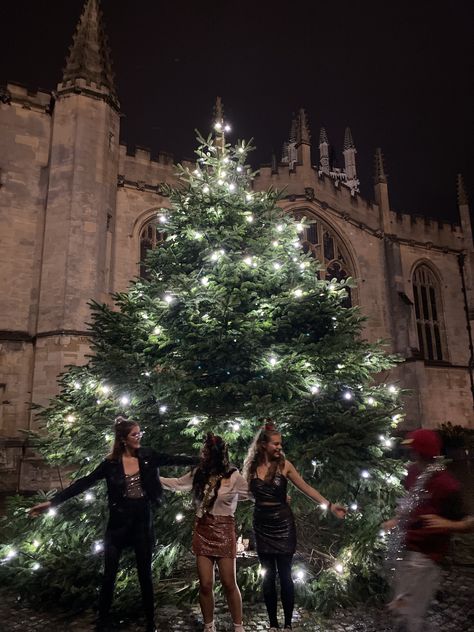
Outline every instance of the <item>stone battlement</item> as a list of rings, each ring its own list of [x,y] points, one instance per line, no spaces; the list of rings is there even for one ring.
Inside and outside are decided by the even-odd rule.
[[[51,112],[51,105],[54,98],[53,94],[39,89],[33,90],[19,83],[12,82],[8,82],[6,86],[0,86],[0,102],[18,104],[26,108],[47,110],[45,111]]]

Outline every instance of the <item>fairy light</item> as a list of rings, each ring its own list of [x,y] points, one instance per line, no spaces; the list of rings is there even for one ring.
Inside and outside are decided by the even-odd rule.
[[[124,406],[128,405],[130,402],[130,398],[128,396],[124,395],[120,398],[120,403]]]
[[[17,549],[11,548],[9,552],[7,554],[5,559],[8,560],[12,559],[18,555]]]
[[[199,418],[195,416],[191,418],[190,423],[192,425],[198,425],[200,422]]]
[[[224,170],[222,171],[221,172],[221,177],[224,178],[227,176],[227,172]]]
[[[103,551],[104,547],[103,542],[99,541],[96,541],[94,544],[94,553],[98,553],[102,551]]]
[[[245,149],[243,147],[239,147],[238,152],[242,154],[243,152],[244,154]]]
[[[214,129],[217,131],[221,131],[222,129],[222,124],[220,122],[216,122],[214,125]]]
[[[84,500],[87,502],[92,502],[95,498],[95,497],[91,492],[87,492],[84,497]]]
[[[231,126],[228,124],[227,123],[224,127],[225,132],[230,132],[231,130]]]
[[[396,423],[397,423],[401,420],[402,416],[403,415],[398,414],[396,414],[392,416],[392,421]]]
[[[241,426],[240,423],[236,422],[235,421],[232,425],[232,430],[234,431],[236,431],[240,430]]]
[[[166,405],[161,405],[159,408],[159,412],[162,413],[163,413],[167,412],[168,408]]]
[[[388,387],[388,391],[392,394],[394,394],[398,392],[398,391],[397,387],[393,385],[389,385]]]
[[[193,235],[195,239],[199,240],[203,238],[203,233],[202,233],[198,231],[194,231],[194,233]]]
[[[39,547],[40,545],[40,541],[38,539],[34,539],[32,545],[35,549]]]
[[[81,383],[77,381],[75,381],[73,385],[76,390],[79,390],[81,387]]]
[[[276,230],[279,232],[282,232],[284,228],[285,227],[281,224],[279,224],[276,226]]]
[[[241,165],[238,165],[236,169],[239,173],[243,171],[243,169]]]
[[[236,187],[237,186],[233,183],[229,183],[228,188],[230,191],[234,191]]]
[[[259,571],[259,575],[262,577],[264,577],[266,573],[266,569],[262,568],[260,568]]]
[[[162,213],[159,217],[159,222],[162,223],[162,224],[167,222],[168,220],[167,221],[167,216],[163,214]]]
[[[142,317],[144,320],[148,320],[149,318],[148,314],[144,312],[142,313]]]
[[[310,387],[310,392],[313,394],[318,394],[320,390],[320,386],[316,384],[315,384]]]
[[[246,199],[249,203],[253,198],[253,197],[251,193],[247,193],[246,195]]]
[[[365,479],[371,478],[370,477],[370,473],[366,470],[362,470],[361,473],[361,477]]]
[[[302,232],[304,229],[304,227],[302,223],[298,223],[297,222],[296,227],[297,232]]]
[[[302,569],[298,569],[295,574],[297,580],[299,581],[303,581],[303,578],[304,580],[306,574],[304,570]]]
[[[269,359],[269,362],[271,366],[275,366],[277,363],[277,358],[275,356],[271,356]]]
[[[248,223],[252,223],[254,220],[254,216],[250,214],[246,216],[246,220]]]
[[[177,522],[181,522],[184,518],[184,515],[181,513],[177,513],[175,517],[175,519]]]
[[[244,258],[244,263],[245,263],[250,266],[253,262],[252,257],[248,256],[249,257]]]
[[[328,504],[326,503],[322,503],[321,502],[320,507],[323,511],[327,511],[328,507]]]
[[[281,263],[277,262],[275,262],[273,263],[273,267],[276,271],[277,270],[281,269]]]
[[[352,504],[351,502],[350,509],[353,511],[357,511],[358,507],[358,504],[355,502],[353,502]]]
[[[100,387],[100,391],[104,394],[106,394],[110,393],[111,389],[108,385],[101,385]]]
[[[224,183],[224,181],[221,177],[218,181],[218,185],[222,186]]]
[[[374,406],[376,405],[376,400],[372,397],[368,397],[367,402],[369,405]]]
[[[209,283],[209,278],[207,277],[202,277],[200,282],[203,286],[207,286]]]
[[[298,288],[293,291],[294,295],[298,298],[302,297],[303,293],[303,290],[299,288]]]
[[[75,419],[74,415],[70,414],[66,417],[66,421],[69,423],[73,423],[75,420]]]
[[[41,567],[41,565],[37,562],[35,562],[32,566],[32,570],[36,571],[40,569]]]
[[[204,194],[205,194],[209,193],[210,189],[209,190],[209,186],[205,185],[202,190]]]
[[[336,290],[336,286],[332,283],[330,283],[328,287],[328,288],[330,292],[335,292]]]
[[[348,401],[352,399],[353,397],[352,393],[348,391],[345,391],[343,394],[344,399]]]
[[[339,562],[335,564],[334,569],[335,569],[337,573],[341,574],[344,572],[344,568],[342,564],[342,563]]]
[[[47,510],[47,514],[49,517],[53,517],[57,515],[57,509],[54,507],[50,507],[48,511]]]
[[[164,301],[169,305],[174,301],[174,297],[170,294],[165,294],[164,297]]]

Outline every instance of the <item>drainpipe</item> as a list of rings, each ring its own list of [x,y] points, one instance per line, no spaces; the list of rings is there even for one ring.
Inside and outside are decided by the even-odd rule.
[[[462,291],[464,302],[464,308],[466,316],[466,327],[468,334],[470,356],[468,366],[470,381],[471,393],[473,401],[473,408],[474,406],[474,378],[473,374],[474,364],[474,347],[472,333],[470,324],[468,302],[464,270],[465,258],[465,254],[461,253],[457,256],[462,285]]]

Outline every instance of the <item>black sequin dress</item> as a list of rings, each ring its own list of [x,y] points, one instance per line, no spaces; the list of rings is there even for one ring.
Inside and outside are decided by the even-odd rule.
[[[257,477],[250,480],[250,488],[255,500],[255,504],[253,524],[256,542],[257,554],[294,554],[296,547],[296,528],[293,514],[290,507],[287,503],[287,478],[278,472],[272,482],[267,482]]]

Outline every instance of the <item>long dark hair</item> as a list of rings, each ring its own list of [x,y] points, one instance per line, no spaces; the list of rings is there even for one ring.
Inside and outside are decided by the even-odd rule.
[[[194,500],[196,504],[202,503],[204,500],[206,506],[201,508],[204,513],[210,510],[214,504],[223,478],[229,478],[236,468],[231,466],[229,460],[228,447],[225,441],[221,437],[209,432],[206,437],[201,452],[201,460],[194,474],[192,487]],[[211,478],[215,476],[216,480],[212,490],[206,490],[206,499],[204,498],[205,494],[205,489]]]
[[[243,475],[248,481],[257,476],[257,469],[261,464],[265,462],[265,449],[263,444],[269,442],[272,436],[281,434],[270,418],[266,418],[264,424],[255,436],[249,448],[243,467]],[[285,464],[285,458],[283,452],[279,458],[271,462],[264,480],[272,483],[276,475],[277,470],[282,471]]]
[[[138,426],[138,423],[134,420],[122,416],[118,416],[114,422],[114,441],[111,453],[105,457],[109,460],[120,460],[125,450],[125,442],[128,435],[133,427]]]

